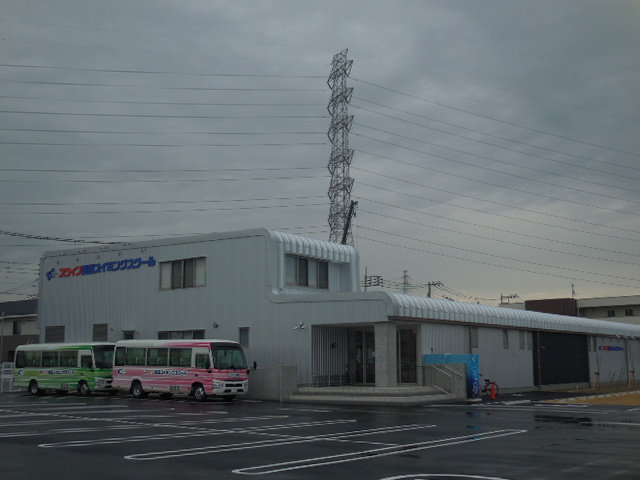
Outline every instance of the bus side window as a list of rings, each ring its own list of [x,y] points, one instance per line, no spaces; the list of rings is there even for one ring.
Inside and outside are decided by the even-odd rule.
[[[81,367],[84,368],[92,368],[92,360],[91,356],[87,355],[82,355],[81,358]]]
[[[43,366],[46,367],[58,367],[59,365],[59,352],[55,351],[45,351],[42,356],[43,358]]]
[[[26,363],[26,355],[24,351],[18,351],[16,355],[15,362],[15,367],[18,368],[23,368],[27,366]]]
[[[38,367],[42,366],[41,363],[41,352],[39,351],[29,351],[31,352],[26,352],[26,362],[27,366],[34,367]]]
[[[196,354],[195,357],[195,364],[196,368],[208,369],[212,368],[211,367],[209,360],[209,355],[207,354]]]
[[[77,363],[78,351],[62,351],[60,355],[60,366],[65,367],[77,367]]]
[[[116,349],[115,356],[114,365],[117,366],[124,366],[125,361],[126,349],[123,347],[119,347]]]

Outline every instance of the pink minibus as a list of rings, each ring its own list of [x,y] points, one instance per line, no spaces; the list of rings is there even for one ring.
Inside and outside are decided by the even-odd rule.
[[[145,398],[150,393],[157,393],[168,399],[175,393],[192,395],[197,401],[204,401],[209,394],[229,400],[248,392],[248,372],[244,353],[239,343],[225,340],[202,340],[123,340],[116,343],[115,349],[112,386],[117,389],[127,391],[137,398]]]

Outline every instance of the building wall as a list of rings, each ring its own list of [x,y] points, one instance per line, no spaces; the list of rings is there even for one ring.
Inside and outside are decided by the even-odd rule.
[[[203,330],[205,338],[219,338],[240,341],[240,328],[249,336],[245,351],[250,365],[254,362],[261,366],[297,365],[300,383],[311,383],[312,341],[311,326],[360,324],[386,321],[387,305],[381,295],[357,293],[357,261],[337,256],[329,265],[330,291],[290,288],[284,284],[284,255],[287,251],[274,251],[274,245],[262,229],[252,234],[219,238],[199,237],[189,241],[157,243],[149,242],[129,247],[54,252],[43,257],[41,266],[40,305],[41,340],[44,341],[47,327],[65,324],[65,341],[86,341],[92,339],[94,324],[108,324],[108,341],[122,340],[124,331],[134,331],[136,338],[158,338],[158,331]],[[167,290],[160,290],[160,262],[206,256],[206,286],[202,287]],[[59,269],[139,258],[146,261],[152,256],[156,263],[152,266],[145,264],[135,269],[47,279],[47,272],[60,273]],[[304,250],[308,245],[290,247],[295,254],[313,253]]]
[[[483,378],[488,378],[498,383],[501,388],[514,388],[534,386],[533,348],[530,339],[531,332],[522,330],[484,327],[478,327],[478,348],[472,348],[471,353],[479,354],[480,372]],[[524,345],[520,342],[524,334]]]
[[[470,353],[469,338],[469,327],[464,325],[456,325],[432,323],[422,324],[420,355],[429,354],[463,354]]]
[[[598,383],[599,385],[622,384],[627,384],[631,380],[636,381],[640,380],[640,339],[634,339],[611,337],[591,337],[589,340],[589,360],[591,376],[591,383]]]

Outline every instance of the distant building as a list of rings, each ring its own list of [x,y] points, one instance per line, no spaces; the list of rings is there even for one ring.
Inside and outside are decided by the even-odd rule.
[[[18,345],[30,343],[37,343],[39,339],[39,332],[37,322],[37,300],[29,300],[17,301],[0,303],[0,311],[3,320],[0,326],[0,363],[7,362],[13,362],[15,349]]]
[[[606,320],[636,325],[640,325],[640,295],[628,296],[591,298],[580,299],[567,298],[528,300],[523,303],[504,304],[500,306],[509,308],[522,309],[539,312],[582,317],[584,318]]]
[[[582,299],[578,300],[578,316],[586,318],[610,320],[617,322],[640,325],[640,295],[631,296],[611,297]]]

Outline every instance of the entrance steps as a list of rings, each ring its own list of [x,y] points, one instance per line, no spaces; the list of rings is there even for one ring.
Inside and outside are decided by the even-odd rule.
[[[413,406],[426,404],[459,401],[454,395],[446,394],[434,387],[414,386],[392,387],[386,388],[367,386],[300,387],[288,398],[289,402],[358,405],[401,406]]]

